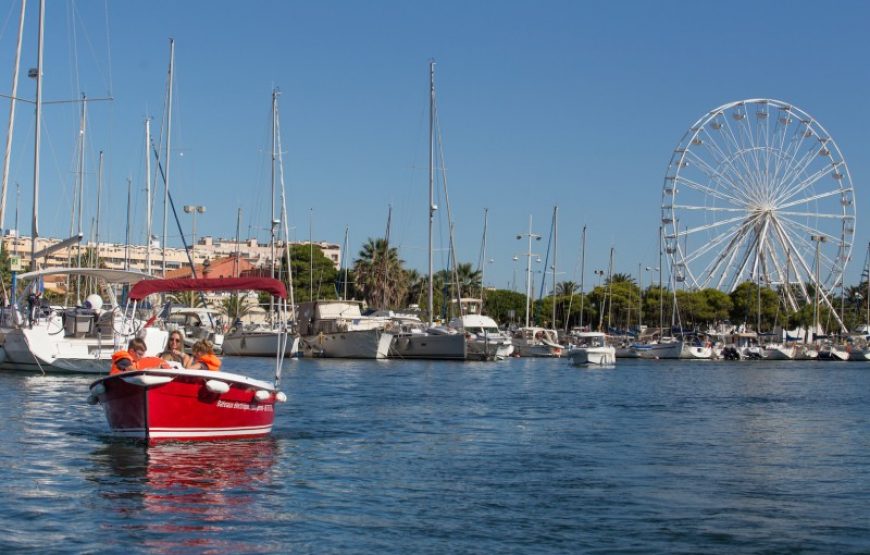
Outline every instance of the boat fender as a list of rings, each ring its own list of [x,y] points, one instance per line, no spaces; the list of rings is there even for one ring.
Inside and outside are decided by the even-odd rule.
[[[270,391],[264,390],[257,390],[254,396],[255,400],[259,402],[263,402],[269,399],[271,395]]]
[[[96,405],[98,402],[98,397],[96,396],[92,393],[87,398],[87,403],[90,405]]]
[[[91,394],[98,396],[104,394],[105,392],[105,387],[103,383],[96,383],[91,389]]]
[[[206,387],[210,392],[215,393],[221,394],[226,393],[230,390],[230,386],[225,382],[218,380],[211,379],[206,381]]]
[[[287,397],[285,393],[281,392],[277,392],[276,397],[276,401],[279,402],[283,403],[287,401]]]

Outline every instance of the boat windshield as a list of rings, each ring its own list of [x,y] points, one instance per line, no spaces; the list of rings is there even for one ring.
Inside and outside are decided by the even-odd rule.
[[[501,333],[497,327],[465,327],[466,331],[478,335],[490,334],[491,335]]]

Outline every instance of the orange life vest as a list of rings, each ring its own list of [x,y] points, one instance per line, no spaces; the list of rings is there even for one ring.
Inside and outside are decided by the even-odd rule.
[[[110,375],[121,373],[126,371],[130,371],[157,368],[172,368],[165,360],[158,357],[144,357],[135,362],[128,351],[117,351],[112,356],[112,366],[110,371]],[[123,360],[129,360],[131,364],[122,369],[117,364]]]
[[[110,376],[116,374],[132,369],[133,360],[130,354],[124,350],[115,352],[112,356],[112,364],[110,372]],[[126,360],[130,361],[131,365],[126,367],[122,371],[122,369],[118,367],[118,363],[122,360]]]
[[[216,371],[220,369],[221,365],[221,361],[217,356],[210,354],[205,354],[197,359],[197,362],[202,364],[206,366],[208,370],[212,370]]]
[[[133,367],[138,370],[150,369],[155,368],[160,368],[167,369],[172,367],[168,362],[161,358],[151,356],[153,357],[144,357],[133,364]]]

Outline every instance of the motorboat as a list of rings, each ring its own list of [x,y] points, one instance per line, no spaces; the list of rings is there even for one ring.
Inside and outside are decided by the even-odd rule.
[[[102,374],[106,372],[113,353],[124,346],[135,336],[145,340],[148,356],[156,355],[165,348],[168,332],[155,324],[156,316],[138,318],[136,314],[128,313],[118,305],[116,288],[129,287],[152,278],[143,272],[102,269],[76,268],[54,268],[25,273],[17,276],[18,281],[30,281],[19,302],[11,308],[11,317],[3,320],[9,325],[3,331],[3,347],[5,358],[0,366],[5,369],[42,372]],[[99,285],[101,293],[89,295],[82,305],[73,307],[53,306],[38,297],[43,278],[55,276],[93,280]]]
[[[796,350],[794,345],[778,343],[767,343],[762,348],[762,358],[769,360],[793,360],[795,357],[795,352]]]
[[[573,348],[567,354],[571,358],[572,364],[577,366],[590,365],[615,365],[616,351],[615,347],[608,345],[606,334],[599,332],[580,332],[573,335],[575,343]]]
[[[453,318],[448,322],[448,327],[463,334],[466,339],[467,355],[467,360],[502,360],[512,355],[514,348],[510,336],[499,329],[498,325],[491,317],[481,314],[482,303],[480,299],[468,298],[459,299],[460,315]]]
[[[643,343],[636,343],[631,346],[634,351],[638,354],[638,358],[649,359],[677,359],[681,358],[683,347],[683,341],[675,338],[663,338],[657,342]]]
[[[513,334],[512,341],[515,352],[521,357],[561,357],[565,347],[558,342],[558,336],[556,330],[542,328],[540,327],[524,327],[519,329]]]
[[[850,359],[850,353],[844,345],[840,345],[832,342],[826,341],[820,347],[818,351],[818,360],[846,361]]]
[[[168,318],[165,324],[167,331],[179,330],[183,333],[185,347],[189,349],[198,341],[205,339],[211,342],[216,353],[221,354],[224,337],[222,324],[223,314],[219,311],[211,308],[199,307],[172,307]]]
[[[278,390],[285,349],[278,348],[275,354],[275,380],[270,383],[230,372],[176,368],[159,368],[139,369],[113,374],[94,381],[90,386],[89,404],[101,404],[113,435],[143,440],[149,444],[165,441],[186,441],[249,438],[270,434],[273,425],[275,403],[286,401],[286,395]],[[128,296],[134,306],[151,294],[160,292],[250,290],[266,291],[278,298],[286,301],[286,291],[282,282],[271,278],[207,278],[203,279],[168,279],[143,281],[134,285]],[[286,302],[281,302],[281,311],[285,310]]]
[[[389,320],[385,317],[371,316],[364,316],[361,309],[362,301],[348,300],[320,300],[301,303],[298,310],[297,322],[304,357],[374,359],[383,359],[388,357],[393,335],[385,329]]]

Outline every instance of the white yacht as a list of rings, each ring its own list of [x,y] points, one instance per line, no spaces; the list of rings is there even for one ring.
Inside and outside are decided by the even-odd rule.
[[[561,357],[566,348],[558,342],[558,334],[555,330],[538,327],[524,327],[519,329],[513,334],[512,342],[515,352],[521,357]]]
[[[385,329],[389,320],[384,317],[362,315],[361,301],[345,300],[321,300],[302,303],[299,307],[297,314],[302,353],[307,357],[381,359],[388,357],[393,335]]]
[[[607,344],[607,339],[605,334],[600,332],[581,332],[573,335],[575,343],[574,348],[569,351],[569,356],[573,364],[578,366],[591,364],[596,365],[611,365],[615,364],[616,354],[616,348]]]
[[[502,360],[512,355],[514,349],[510,337],[499,329],[497,324],[491,317],[480,314],[481,304],[480,299],[464,298],[460,299],[461,315],[453,318],[448,322],[448,327],[464,334],[466,339],[467,355],[467,360]]]
[[[33,280],[22,298],[31,300],[19,303],[4,319],[9,326],[3,329],[3,369],[44,372],[104,374],[108,372],[113,352],[126,348],[130,339],[137,337],[144,339],[147,348],[146,356],[157,356],[165,347],[168,333],[154,324],[156,314],[147,320],[124,317],[125,311],[118,303],[114,286],[129,286],[145,279],[152,279],[148,274],[132,271],[77,268],[56,268],[25,273],[18,276],[18,280]],[[90,295],[81,307],[62,307],[48,305],[27,292],[38,290],[40,280],[47,276],[65,276],[93,279],[100,285],[102,293]]]

